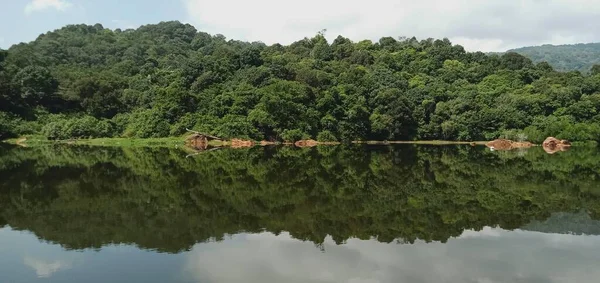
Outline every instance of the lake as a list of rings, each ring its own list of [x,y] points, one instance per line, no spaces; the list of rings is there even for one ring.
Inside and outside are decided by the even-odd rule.
[[[2,145],[0,149],[0,282],[151,282],[349,282],[598,282],[600,255],[600,151],[592,147],[575,147],[568,151],[549,155],[539,148],[506,152],[493,151],[481,146],[394,145],[390,146],[346,145],[309,148],[269,147],[212,150],[195,154],[180,148],[139,148],[93,147],[61,145],[25,148]]]

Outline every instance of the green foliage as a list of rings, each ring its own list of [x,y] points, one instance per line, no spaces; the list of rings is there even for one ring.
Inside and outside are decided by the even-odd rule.
[[[309,136],[298,129],[289,130],[285,129],[281,135],[281,137],[284,141],[289,142],[293,142],[309,138]]]
[[[100,120],[90,116],[85,116],[81,117],[76,117],[56,120],[48,123],[42,127],[41,131],[48,139],[55,140],[61,140],[73,138],[95,138],[110,137],[114,135],[115,127],[110,121],[104,119]]]
[[[530,58],[535,62],[547,62],[559,71],[579,71],[583,73],[586,73],[590,71],[593,65],[600,64],[600,43],[590,43],[586,44],[564,45],[546,45],[520,48],[511,50],[510,51],[521,54]]]
[[[146,110],[140,110],[133,113],[129,116],[129,123],[125,131],[124,135],[129,137],[146,138],[156,138],[169,136],[170,130],[170,125],[167,119],[165,118],[163,113],[155,109],[148,109]]]
[[[4,139],[11,138],[16,136],[15,122],[16,122],[15,118],[7,113],[3,112],[0,112],[0,139]]]
[[[67,249],[89,249],[118,244],[135,244],[141,248],[173,253],[189,250],[198,242],[222,240],[226,235],[269,231],[275,233],[286,231],[295,238],[320,244],[329,236],[340,245],[350,238],[373,239],[382,242],[446,241],[462,234],[465,229],[480,230],[487,226],[521,230],[533,222],[545,220],[554,213],[583,211],[594,219],[600,218],[600,156],[597,147],[574,147],[566,152],[548,155],[539,147],[523,152],[492,152],[481,147],[461,146],[425,146],[403,145],[372,148],[367,146],[326,146],[308,149],[257,147],[249,149],[225,149],[202,153],[186,159],[186,153],[174,148],[94,147],[67,145],[7,149],[0,145],[0,226],[9,225],[12,229],[29,231],[45,241],[56,243]]]
[[[319,132],[317,136],[317,141],[324,142],[337,142],[338,140],[332,132],[327,130],[325,130],[320,132]]]
[[[258,131],[247,118],[246,116],[236,115],[227,115],[222,118],[218,125],[215,128],[213,132],[220,137],[229,139],[231,138],[235,138],[252,139],[257,140],[262,137]]]
[[[228,40],[222,35],[212,36],[180,22],[161,22],[125,32],[106,29],[100,25],[72,25],[44,34],[32,42],[13,46],[7,51],[0,51],[0,110],[13,117],[11,135],[44,133],[54,138],[79,138],[83,136],[148,137],[180,136],[189,128],[229,138],[243,138],[293,141],[327,132],[342,141],[365,140],[411,140],[422,139],[479,140],[498,138],[507,132],[524,133],[528,131],[535,140],[544,139],[539,135],[562,136],[574,141],[599,140],[594,125],[600,122],[600,76],[591,56],[584,56],[592,75],[575,72],[563,73],[554,71],[549,64],[511,52],[499,56],[468,52],[447,40],[383,37],[376,43],[366,40],[355,43],[339,35],[332,43],[326,41],[324,31],[286,46]],[[87,124],[79,126],[75,121],[82,121],[85,115],[105,122],[91,130]],[[62,115],[58,122],[47,119],[49,114]]]
[[[590,68],[590,73],[593,75],[600,75],[600,64],[597,64],[593,65],[591,69]]]

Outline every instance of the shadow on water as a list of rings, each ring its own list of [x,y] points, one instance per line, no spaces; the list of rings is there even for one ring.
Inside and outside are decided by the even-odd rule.
[[[309,148],[271,147],[210,151],[187,158],[188,153],[176,149],[156,148],[115,148],[71,146],[54,146],[30,148],[0,147],[0,226],[9,225],[14,229],[31,231],[44,240],[57,243],[68,249],[98,248],[115,243],[135,244],[141,248],[173,253],[188,250],[196,243],[223,239],[228,234],[269,231],[277,234],[287,231],[292,237],[321,245],[329,234],[338,245],[350,238],[375,239],[381,242],[446,241],[468,229],[479,230],[486,226],[497,226],[507,229],[551,229],[541,224],[552,216],[559,220],[566,213],[582,213],[593,226],[600,213],[600,153],[595,148],[577,148],[549,156],[540,147],[523,152],[491,152],[482,147],[407,145],[383,146],[352,145]],[[559,225],[553,225],[552,232],[562,231]]]

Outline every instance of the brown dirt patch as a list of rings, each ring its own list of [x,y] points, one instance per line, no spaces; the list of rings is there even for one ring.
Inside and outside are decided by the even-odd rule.
[[[497,139],[486,143],[486,146],[492,149],[497,150],[509,150],[521,148],[529,148],[535,145],[529,142],[518,142],[510,140],[504,139]]]
[[[202,135],[198,134],[192,134],[187,137],[185,141],[185,144],[190,147],[195,148],[193,149],[203,150],[207,149],[208,145],[208,141],[206,137]]]
[[[320,143],[314,140],[301,140],[294,143],[294,145],[298,147],[313,147],[318,145]]]
[[[568,150],[571,146],[570,142],[566,140],[560,140],[556,138],[552,137],[547,137],[544,141],[542,145],[545,152],[549,153],[550,154],[554,154],[554,153]]]
[[[230,146],[233,148],[238,148],[253,147],[255,144],[255,142],[250,140],[232,139],[230,142]]]
[[[260,142],[260,145],[263,146],[273,145],[277,144],[275,142],[263,140],[263,141]]]

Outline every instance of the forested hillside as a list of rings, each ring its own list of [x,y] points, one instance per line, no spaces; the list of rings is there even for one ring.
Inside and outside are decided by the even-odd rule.
[[[286,46],[228,40],[223,36],[199,32],[192,26],[175,22],[163,22],[156,25],[145,25],[136,30],[108,30],[99,25],[72,25],[42,35],[33,42],[16,45],[0,53],[0,138],[39,133],[53,139],[124,136],[148,138],[183,134],[187,127],[224,137],[294,141],[308,137],[323,140],[480,140],[501,137],[527,136],[531,141],[539,141],[549,135],[576,140],[600,140],[600,65],[589,75],[556,72],[546,63],[533,64],[530,60],[516,53],[507,53],[502,56],[468,52],[446,40],[429,40],[382,38],[377,42],[367,41],[353,42],[341,36],[329,43],[321,33]]]
[[[548,45],[525,47],[511,50],[508,52],[515,52],[523,55],[533,60],[534,63],[543,62],[547,62],[557,70],[562,71],[579,71],[583,73],[588,73],[595,64],[600,64],[600,43],[589,43],[585,44],[563,45]]]

